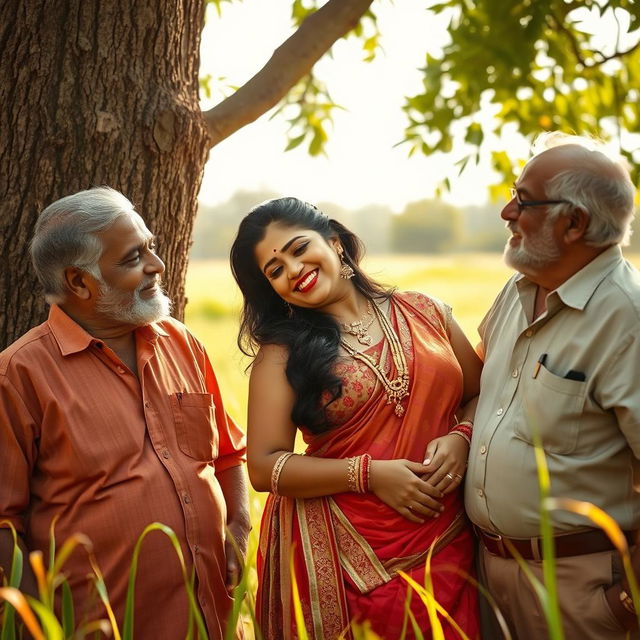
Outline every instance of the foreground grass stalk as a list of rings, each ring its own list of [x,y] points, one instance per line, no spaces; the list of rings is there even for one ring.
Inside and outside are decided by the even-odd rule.
[[[547,498],[546,507],[550,510],[556,509],[569,511],[586,517],[597,526],[603,529],[621,556],[626,578],[628,582],[638,621],[640,626],[640,591],[632,565],[630,551],[626,538],[617,523],[604,511],[591,503],[567,498]]]
[[[297,581],[295,574],[294,557],[295,545],[293,545],[290,556],[290,571],[292,586],[292,595],[295,619],[298,637],[298,640],[309,640],[304,620]]]
[[[34,640],[46,640],[41,627],[38,623],[36,618],[25,597],[16,587],[0,587],[0,598],[11,605],[15,611],[19,613],[26,627]]]
[[[562,625],[557,590],[555,552],[553,540],[553,529],[551,524],[550,513],[545,503],[549,497],[550,479],[544,451],[539,435],[536,433],[534,437],[536,461],[537,465],[540,494],[540,526],[542,541],[543,559],[542,563],[544,584],[546,589],[546,596],[543,602],[543,607],[547,621],[550,636],[550,640],[564,640],[564,633]]]
[[[23,554],[18,544],[17,533],[14,526],[7,521],[2,521],[0,524],[8,524],[13,538],[13,547],[11,567],[9,577],[8,586],[17,589],[19,588],[22,579],[23,569]],[[6,601],[2,623],[2,632],[0,636],[0,640],[15,640],[15,610],[12,604]]]
[[[169,538],[179,560],[191,612],[194,617],[200,640],[208,640],[205,624],[194,594],[193,586],[188,576],[179,540],[171,528],[161,523],[155,522],[146,527],[138,539],[135,546],[131,564],[126,600],[122,640],[133,640],[134,616],[134,595],[138,561],[142,543],[149,533],[156,530],[162,532]],[[119,633],[117,637],[116,640],[120,640]]]

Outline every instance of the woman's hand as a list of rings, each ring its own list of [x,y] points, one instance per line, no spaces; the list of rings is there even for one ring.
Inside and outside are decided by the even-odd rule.
[[[425,465],[403,459],[395,460],[372,460],[370,464],[369,481],[369,488],[377,497],[404,517],[412,522],[419,523],[424,522],[424,517],[435,517],[444,509],[439,501],[443,496],[442,491],[419,477],[429,471]]]
[[[469,445],[463,436],[452,433],[432,440],[427,446],[424,463],[428,476],[423,478],[444,494],[450,493],[459,487],[462,482],[465,473],[469,450]]]

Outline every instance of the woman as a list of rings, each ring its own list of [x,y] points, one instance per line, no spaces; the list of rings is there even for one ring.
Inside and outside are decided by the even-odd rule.
[[[258,205],[243,219],[231,250],[232,271],[245,299],[238,343],[244,352],[255,356],[250,376],[248,422],[248,467],[254,489],[270,492],[262,522],[258,563],[257,615],[265,639],[296,638],[290,569],[291,558],[308,636],[317,640],[334,640],[354,621],[368,621],[381,638],[398,638],[408,623],[407,639],[414,637],[405,612],[409,584],[397,573],[403,571],[424,586],[427,556],[431,548],[430,574],[436,599],[472,639],[477,635],[476,593],[463,574],[472,572],[472,538],[463,514],[461,484],[466,464],[471,422],[454,417],[461,404],[477,396],[481,363],[445,305],[423,295],[387,290],[367,277],[358,266],[363,250],[355,235],[311,205],[294,198],[280,198]],[[414,592],[409,606],[422,632],[430,628],[427,609]],[[298,427],[308,447],[304,455],[292,454]],[[446,638],[460,637],[449,623],[443,622]]]

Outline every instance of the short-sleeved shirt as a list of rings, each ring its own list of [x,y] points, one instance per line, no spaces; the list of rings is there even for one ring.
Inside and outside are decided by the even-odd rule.
[[[471,520],[484,529],[512,537],[526,538],[540,535],[539,486],[534,444],[539,436],[550,473],[550,495],[588,501],[605,510],[625,530],[640,526],[640,495],[632,488],[640,451],[640,273],[623,258],[619,247],[615,246],[604,251],[547,297],[547,311],[532,321],[537,286],[522,275],[515,275],[502,291],[479,327],[485,357],[466,482],[466,508]],[[594,524],[571,511],[552,511],[553,525],[562,532]]]
[[[91,336],[57,306],[52,306],[48,320],[23,336],[0,355],[0,520],[9,519],[23,536],[29,548],[48,551],[50,527],[54,519],[57,546],[78,531],[90,539],[116,613],[121,621],[133,548],[144,527],[155,521],[168,525],[178,535],[189,574],[195,566],[197,595],[211,638],[221,638],[229,600],[225,588],[224,528],[226,520],[225,498],[215,475],[244,461],[244,435],[224,411],[218,385],[203,346],[178,322],[170,318],[135,330],[138,374],[137,378],[104,342]],[[148,535],[142,546],[136,589],[136,638],[184,637],[187,626],[187,603],[179,562],[168,538],[156,530]],[[104,611],[87,589],[86,575],[91,573],[86,551],[78,547],[64,566],[76,603],[76,616],[104,617]]]

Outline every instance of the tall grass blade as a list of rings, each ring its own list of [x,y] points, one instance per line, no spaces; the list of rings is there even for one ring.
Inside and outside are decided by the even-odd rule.
[[[292,587],[292,594],[294,613],[298,637],[298,640],[309,640],[307,631],[305,626],[303,613],[297,581],[295,574],[294,557],[295,544],[292,548],[290,556],[290,572]]]
[[[89,559],[94,575],[94,583],[98,594],[106,610],[111,629],[115,640],[121,640],[121,637],[115,616],[109,600],[106,585],[102,574],[97,564],[95,557],[90,553]]]
[[[25,597],[16,587],[0,587],[0,599],[4,600],[10,604],[21,617],[26,627],[34,640],[45,640],[45,636]]]
[[[557,590],[555,552],[553,541],[553,531],[549,511],[546,506],[546,500],[549,496],[550,484],[550,479],[544,451],[538,431],[534,435],[534,448],[538,474],[538,480],[540,492],[540,526],[542,541],[543,562],[542,562],[544,583],[547,593],[543,609],[546,617],[550,636],[550,640],[564,640],[564,633],[562,625]]]
[[[75,622],[74,607],[71,589],[66,579],[62,583],[62,603],[61,607],[62,623],[65,639],[70,639],[73,635],[75,627]]]
[[[640,593],[637,580],[631,562],[630,550],[626,539],[618,524],[604,511],[591,503],[567,498],[548,498],[546,502],[547,508],[551,510],[556,509],[566,510],[586,517],[599,527],[603,529],[621,556],[625,573],[630,589],[639,625],[640,625]]]
[[[29,558],[31,566],[37,582],[39,598],[43,605],[50,610],[52,609],[52,602],[49,597],[49,591],[47,583],[47,576],[43,560],[43,555],[41,551],[36,550],[29,553]]]
[[[194,617],[200,640],[207,640],[208,637],[203,619],[195,597],[193,586],[188,576],[183,554],[178,538],[171,528],[161,523],[156,522],[146,526],[136,543],[131,563],[126,601],[122,640],[133,640],[134,616],[134,595],[138,561],[142,543],[145,537],[152,531],[160,531],[168,537],[177,555],[180,565],[191,612]],[[116,640],[120,640],[119,636]]]
[[[64,640],[64,633],[62,627],[57,619],[53,610],[36,599],[26,596],[30,606],[38,616],[47,640]]]
[[[410,621],[416,640],[424,640],[424,635],[423,635],[412,611],[410,609],[408,612],[408,617]]]
[[[435,611],[448,621],[458,634],[462,640],[469,640],[469,638],[457,623],[435,598],[433,593],[428,591],[428,589],[420,585],[406,573],[399,571],[398,575],[405,579],[418,595],[425,605],[430,601]],[[445,640],[443,629],[439,619],[436,616],[437,627],[432,629],[432,635],[431,640]]]
[[[407,594],[405,599],[404,608],[403,623],[399,640],[405,640],[408,626],[410,605],[411,605],[413,591],[410,585],[407,585]]]
[[[229,615],[225,631],[225,640],[235,640],[236,636],[236,631],[243,603],[248,590],[248,572],[243,557],[243,555],[237,544],[237,543],[230,530],[225,526],[227,540],[230,542],[240,566],[240,579],[233,592],[233,602],[232,609]]]
[[[23,553],[18,544],[17,533],[13,524],[4,520],[1,524],[8,524],[13,538],[13,546],[11,566],[9,576],[8,586],[18,589],[22,580],[23,566]],[[3,611],[2,633],[0,636],[0,640],[15,640],[15,609],[9,602],[5,602],[4,613]]]
[[[103,619],[92,621],[83,625],[77,630],[73,636],[73,640],[83,640],[87,635],[93,634],[99,637],[101,636],[108,637],[111,633],[111,627],[108,621]]]

